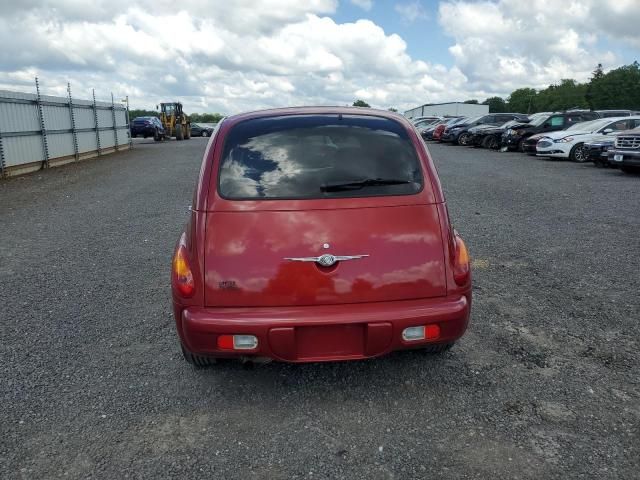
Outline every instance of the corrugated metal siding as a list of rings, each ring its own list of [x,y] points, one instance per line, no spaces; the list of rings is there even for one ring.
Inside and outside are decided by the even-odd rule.
[[[104,130],[99,132],[100,138],[100,145],[102,149],[114,147],[115,146],[115,142],[114,133],[112,130]]]
[[[37,105],[37,95],[25,93],[0,90],[0,133],[6,168],[37,162],[44,162],[45,158],[39,113]],[[96,110],[94,114],[94,102],[90,100],[73,99],[73,111],[76,130],[92,129],[92,131],[77,131],[78,154],[98,154],[95,115],[98,119],[100,149],[110,149],[114,147],[117,139],[118,145],[129,145],[126,108],[119,104],[113,105],[108,102],[95,102]],[[69,108],[69,99],[65,97],[41,96],[43,117],[46,132],[47,148],[50,160],[63,157],[69,157],[75,155],[71,119]],[[115,116],[116,130],[114,130],[114,114]]]
[[[40,124],[38,114],[37,106],[31,104],[11,103],[7,103],[0,101],[0,131],[5,132],[19,132],[40,130]]]
[[[74,156],[73,137],[72,133],[57,133],[55,134],[49,134],[47,137],[49,156],[51,160],[59,157]]]
[[[97,150],[96,137],[95,132],[80,132],[77,134],[78,142],[78,149],[79,153],[84,153]]]
[[[112,114],[111,110],[98,109],[97,111],[98,123],[99,127],[112,127],[113,125],[113,121]]]
[[[40,136],[34,136],[6,137],[2,138],[5,157],[5,164],[8,167],[44,160],[42,140]]]
[[[74,107],[74,111],[76,127],[78,129],[91,128],[95,128],[95,121],[93,111],[92,109]]]
[[[57,106],[43,105],[43,115],[46,129],[49,130],[68,129],[72,128],[68,106]]]

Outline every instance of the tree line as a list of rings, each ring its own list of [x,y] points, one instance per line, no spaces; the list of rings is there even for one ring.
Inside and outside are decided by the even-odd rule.
[[[605,73],[601,64],[598,64],[588,82],[580,83],[573,79],[562,79],[559,84],[553,84],[542,90],[538,90],[531,88],[520,88],[515,90],[505,99],[498,96],[488,98],[481,104],[488,105],[491,113],[511,112],[530,113],[545,111],[560,111],[575,108],[594,109],[623,109],[640,110],[640,64],[635,60],[632,64],[623,66]],[[480,103],[476,100],[468,100],[464,103]]]

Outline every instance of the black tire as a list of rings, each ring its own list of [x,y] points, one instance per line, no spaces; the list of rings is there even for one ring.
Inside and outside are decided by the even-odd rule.
[[[133,134],[132,132],[131,137],[133,138],[137,138],[137,134]]]
[[[213,366],[218,362],[215,358],[193,354],[193,353],[189,351],[181,344],[181,348],[184,358],[186,362],[191,364],[197,368],[207,368]]]
[[[202,130],[201,135],[203,137],[207,137],[208,135],[207,131],[206,130]]]
[[[574,162],[579,163],[586,163],[589,159],[588,154],[584,147],[584,143],[577,143],[571,150],[569,155],[569,159]]]
[[[495,135],[488,135],[483,139],[482,146],[484,148],[495,150],[497,150],[500,146],[498,139]]]
[[[456,342],[446,343],[429,345],[421,348],[422,353],[433,354],[440,354],[445,352],[451,349]]]
[[[185,139],[188,140],[191,138],[191,128],[190,124],[187,124],[186,132],[185,135]]]
[[[626,166],[622,166],[620,167],[623,172],[627,174],[639,174],[640,172],[640,167]]]
[[[517,151],[522,152],[520,153],[525,153],[524,146],[525,138],[521,138],[518,142],[517,147]]]
[[[458,138],[458,144],[462,146],[468,146],[470,135],[469,133],[463,132]]]
[[[158,130],[156,129],[154,133],[154,141],[160,141],[162,139],[161,135],[160,135]]]
[[[183,133],[182,126],[181,124],[177,124],[175,128],[175,136],[177,141],[179,141],[183,140]]]

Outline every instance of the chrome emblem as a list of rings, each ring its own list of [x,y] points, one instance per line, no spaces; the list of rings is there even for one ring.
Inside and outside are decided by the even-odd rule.
[[[320,266],[327,267],[333,266],[335,264],[340,261],[353,260],[364,258],[370,256],[367,254],[359,255],[355,255],[341,256],[329,254],[324,254],[317,257],[285,257],[285,260],[303,262],[313,262],[319,264]]]

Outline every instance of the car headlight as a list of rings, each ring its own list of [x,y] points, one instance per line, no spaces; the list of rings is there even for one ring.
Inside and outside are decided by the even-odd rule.
[[[554,140],[554,143],[567,143],[573,141],[574,138],[570,136],[566,137]]]

